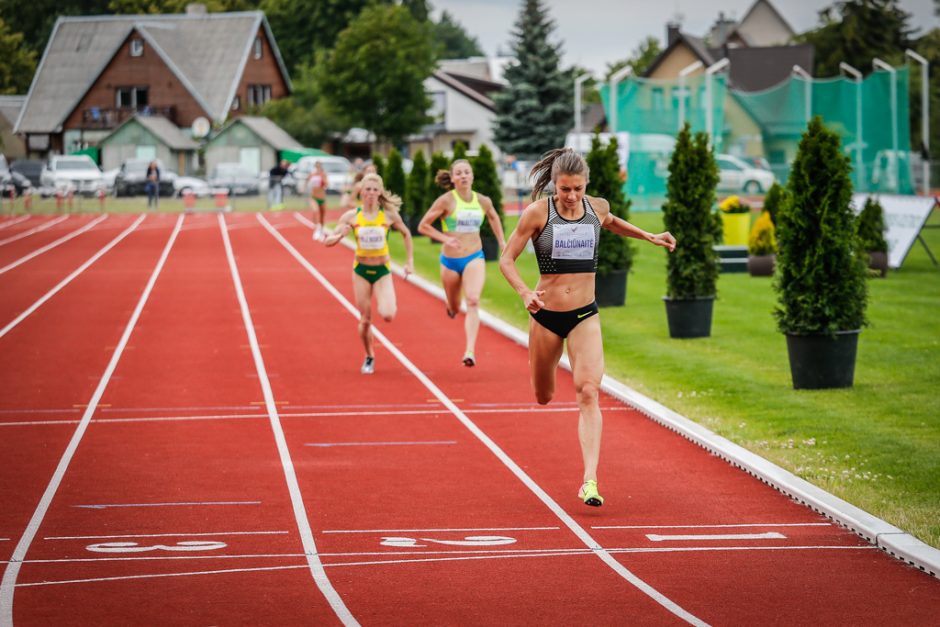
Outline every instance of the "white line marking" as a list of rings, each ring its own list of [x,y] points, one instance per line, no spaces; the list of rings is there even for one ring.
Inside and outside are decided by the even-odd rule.
[[[751,540],[774,539],[786,539],[786,536],[777,532],[766,532],[768,533],[750,534],[711,534],[689,535],[671,535],[647,534],[646,536],[649,540],[654,542],[669,541],[697,541],[702,540],[706,541],[717,540]]]
[[[42,254],[79,235],[92,228],[102,221],[108,218],[108,214],[104,214],[82,227],[65,236],[64,236],[1,268],[0,269],[0,275]]]
[[[69,218],[69,215],[65,215],[46,222],[38,226],[13,236],[0,240],[0,246],[19,240],[47,229]]]
[[[462,411],[379,330],[373,327],[374,336],[436,397],[443,403],[464,426],[472,433],[506,466],[588,547],[613,570],[667,610],[688,623],[704,627],[707,623],[684,609],[637,576],[614,558],[556,502],[512,459]],[[354,317],[359,318],[359,311],[278,232],[272,228],[260,213],[255,216],[271,235],[337,299]]]
[[[13,599],[16,580],[23,560],[47,512],[95,410],[113,374],[172,247],[184,219],[184,215],[180,215],[163,251],[114,351],[111,359],[84,413],[82,420],[77,427],[37,507],[16,547],[0,581],[0,627],[13,627]],[[143,216],[134,223],[131,229],[141,222]]]
[[[0,339],[23,320],[30,315],[70,282],[122,240],[137,227],[146,216],[142,214],[136,221],[84,263],[80,266],[13,320],[0,330]]]
[[[254,505],[261,504],[261,501],[225,501],[221,502],[176,502],[154,503],[115,504],[94,504],[72,505],[75,508],[98,509],[132,507],[157,507],[180,506],[191,506],[196,505],[200,506],[213,505]]]
[[[244,324],[265,402],[270,422],[289,492],[295,517],[310,571],[317,586],[328,601],[339,619],[346,625],[359,625],[331,583],[317,554],[317,549],[285,437],[257,338],[223,215],[219,213],[218,220],[232,277]]]
[[[599,526],[592,526],[592,529],[699,529],[722,528],[774,527],[800,527],[823,526],[830,527],[834,524],[826,522],[815,522],[811,523],[750,523],[728,524],[700,525],[621,525]]]
[[[214,536],[233,535],[274,535],[289,534],[289,531],[230,531],[228,532],[169,533],[155,534],[137,534],[115,535],[75,536],[55,536],[42,538],[45,540],[74,540],[97,539],[134,538],[173,537],[179,537],[183,536],[188,537]]]
[[[305,443],[304,446],[315,447],[333,447],[356,446],[399,446],[422,445],[452,445],[457,444],[457,441],[401,441],[397,442],[359,442]]]
[[[474,532],[497,531],[528,531],[559,530],[560,528],[556,526],[554,527],[516,527],[504,528],[500,527],[494,528],[441,528],[419,529],[381,529],[359,530],[325,530],[320,533],[327,534],[387,533],[421,533],[444,532]]]
[[[589,549],[561,550],[517,554],[490,554],[455,557],[425,558],[397,560],[379,560],[325,564],[327,568],[340,567],[371,566],[459,561],[532,558],[537,557],[557,557],[594,555]],[[157,578],[288,570],[309,568],[306,564],[294,565],[197,571],[189,572],[151,574],[28,583],[17,584],[17,587],[37,587],[42,586]],[[709,551],[777,551],[800,550],[878,550],[873,546],[848,547],[844,546],[796,546],[794,547],[722,547],[650,549],[607,549],[616,553],[651,553]],[[222,556],[189,556],[169,558],[117,558],[122,560],[143,559],[218,559]],[[90,561],[113,561],[114,558],[98,558]],[[37,563],[45,563],[49,561],[37,561]],[[322,554],[328,556],[334,554]]]
[[[18,218],[14,218],[4,222],[0,224],[0,230],[1,230],[14,225],[30,219],[33,215],[26,215]]]

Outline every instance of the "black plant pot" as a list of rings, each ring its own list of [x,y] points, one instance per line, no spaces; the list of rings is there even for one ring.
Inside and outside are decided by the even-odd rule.
[[[772,276],[774,271],[775,261],[775,254],[770,255],[748,256],[747,263],[747,268],[750,276]]]
[[[597,274],[595,280],[595,289],[596,301],[599,307],[619,306],[623,306],[625,303],[627,288],[627,270],[615,270],[605,275]]]
[[[888,264],[888,255],[884,252],[876,252],[872,251],[868,252],[869,258],[869,262],[868,267],[873,270],[876,271],[881,278],[885,278],[887,274]]]
[[[674,299],[667,297],[662,297],[665,303],[670,337],[682,339],[690,338],[709,337],[711,328],[714,296],[707,296],[690,299]]]
[[[833,336],[820,334],[806,335],[786,334],[790,367],[794,389],[819,389],[852,387],[853,383],[858,341],[860,330],[839,331]]]
[[[408,215],[405,221],[412,235],[416,237],[419,236],[424,236],[418,230],[418,226],[420,223],[423,216],[418,214]]]
[[[498,240],[493,236],[481,236],[483,254],[486,261],[494,261],[499,259],[499,251]]]

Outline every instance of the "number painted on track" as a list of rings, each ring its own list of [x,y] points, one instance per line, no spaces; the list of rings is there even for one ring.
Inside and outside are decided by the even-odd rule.
[[[204,551],[221,549],[227,547],[226,543],[215,541],[183,541],[172,545],[166,545],[162,544],[147,546],[142,546],[134,542],[118,542],[100,543],[87,546],[86,550],[93,552],[110,553],[138,553],[154,551]]]
[[[424,547],[428,545],[416,543],[420,540],[424,542],[454,546],[474,547],[508,545],[516,542],[515,538],[503,536],[468,536],[461,540],[439,540],[427,538],[389,537],[383,537],[380,545],[404,548]]]

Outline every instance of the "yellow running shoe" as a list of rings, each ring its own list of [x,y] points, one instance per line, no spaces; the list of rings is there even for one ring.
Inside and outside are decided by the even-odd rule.
[[[596,480],[587,480],[582,485],[577,496],[587,505],[597,507],[601,506],[604,501],[603,497],[599,495],[597,488],[597,484]]]

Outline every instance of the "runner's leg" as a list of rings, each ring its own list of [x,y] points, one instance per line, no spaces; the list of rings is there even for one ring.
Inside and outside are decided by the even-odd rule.
[[[555,390],[556,370],[563,351],[564,343],[563,339],[540,324],[530,317],[529,348],[529,358],[531,381],[538,404],[547,404],[552,400]]]
[[[599,391],[604,372],[604,359],[600,321],[599,316],[595,315],[577,325],[568,336],[568,350],[580,413],[578,430],[584,464],[584,481],[597,479],[597,472],[600,450],[603,421],[599,406]]]

